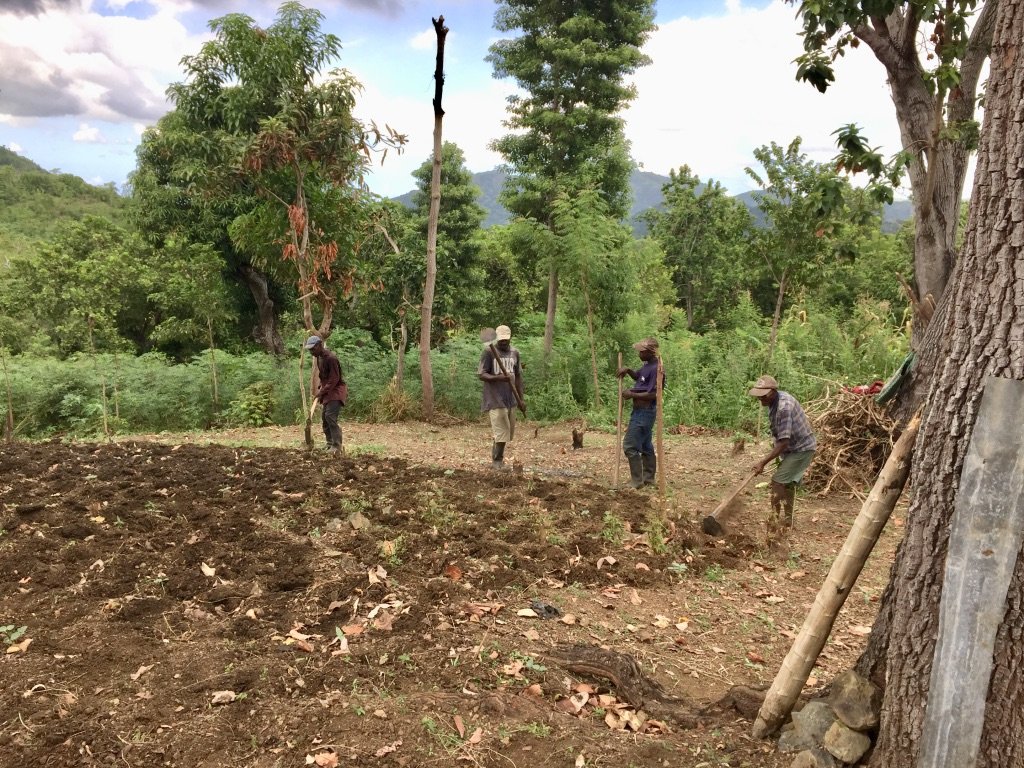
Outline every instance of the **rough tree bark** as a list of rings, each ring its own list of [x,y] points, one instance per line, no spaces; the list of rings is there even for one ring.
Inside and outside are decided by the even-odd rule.
[[[1024,0],[1000,0],[995,13],[990,77],[965,245],[927,339],[935,344],[935,368],[929,388],[912,471],[913,494],[905,532],[867,653],[874,678],[885,683],[882,721],[872,765],[881,768],[903,768],[916,764],[935,642],[949,527],[962,469],[982,392],[982,381],[987,374],[1024,380],[1024,143],[1024,50]],[[1000,768],[1024,764],[1024,554],[1018,556],[996,645],[978,768]]]
[[[443,66],[445,41],[448,30],[444,25],[444,16],[432,20],[437,39],[437,47],[435,73],[435,93],[432,101],[434,110],[433,159],[427,236],[426,273],[421,311],[421,323],[419,349],[421,376],[423,418],[428,421],[433,417],[434,405],[434,395],[430,357],[432,312],[434,298],[436,271],[436,245],[441,193],[440,188],[442,157],[442,122],[444,114],[442,100],[444,79]]]
[[[284,353],[284,345],[278,329],[274,303],[270,296],[267,277],[252,265],[247,263],[238,266],[237,271],[239,277],[249,290],[253,298],[257,312],[257,324],[253,331],[254,338],[269,354],[280,355]]]

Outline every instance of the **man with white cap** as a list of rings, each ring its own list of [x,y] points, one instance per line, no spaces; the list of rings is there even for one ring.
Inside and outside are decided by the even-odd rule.
[[[304,345],[316,359],[318,370],[319,387],[313,398],[321,403],[322,425],[326,440],[326,450],[332,454],[338,454],[342,446],[342,434],[338,419],[340,410],[348,396],[347,384],[344,379],[338,357],[324,346],[322,339],[316,335],[308,337]]]
[[[811,462],[816,450],[816,441],[806,414],[799,402],[789,393],[779,390],[779,385],[773,377],[766,375],[759,378],[748,392],[750,396],[757,397],[763,406],[769,408],[769,418],[773,442],[772,451],[752,468],[759,475],[770,461],[779,458],[779,463],[771,480],[771,513],[767,521],[767,541],[770,548],[780,543],[784,527],[792,528],[795,492]]]
[[[511,329],[506,325],[499,325],[495,330],[495,347],[501,362],[495,356],[489,344],[484,347],[478,366],[478,378],[483,382],[482,411],[488,413],[493,436],[492,453],[492,468],[502,470],[506,444],[514,438],[517,401],[513,388],[519,393],[519,400],[523,399],[523,379],[519,351],[511,346]],[[522,411],[525,417],[526,407],[523,400]]]
[[[632,400],[632,410],[622,446],[630,468],[631,479],[630,484],[633,489],[655,484],[657,469],[657,458],[653,442],[653,431],[656,419],[657,399],[658,341],[649,337],[632,344],[643,364],[639,370],[623,367],[616,372],[619,378],[629,375],[635,382],[634,386],[622,393],[623,398]]]

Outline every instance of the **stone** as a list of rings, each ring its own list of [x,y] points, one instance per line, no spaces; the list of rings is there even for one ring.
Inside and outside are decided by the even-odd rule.
[[[814,744],[819,746],[822,742],[825,734],[837,719],[829,704],[824,701],[816,700],[808,703],[799,711],[793,713],[792,718],[795,728]]]
[[[871,746],[871,738],[865,734],[854,730],[837,720],[826,733],[822,744],[830,754],[844,763],[854,764],[866,753]]]
[[[826,751],[816,747],[799,753],[789,768],[841,768],[842,764]]]
[[[877,727],[880,719],[882,692],[878,687],[852,670],[847,670],[836,677],[832,683],[829,702],[838,719],[853,730],[864,731]]]
[[[795,728],[784,730],[778,741],[778,751],[785,753],[797,753],[820,746],[802,732]]]

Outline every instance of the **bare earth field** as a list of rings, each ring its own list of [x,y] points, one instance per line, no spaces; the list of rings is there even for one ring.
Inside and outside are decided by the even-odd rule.
[[[568,426],[521,425],[506,457],[523,465],[521,473],[489,470],[489,435],[485,425],[345,425],[347,457],[334,459],[302,450],[302,427],[124,438],[112,443],[23,443],[0,446],[0,766],[458,766],[785,766],[793,759],[750,737],[750,713],[721,701],[732,686],[770,684],[861,504],[852,496],[799,497],[794,534],[787,551],[770,555],[761,548],[766,488],[747,490],[724,539],[705,537],[698,524],[768,447],[750,446],[737,456],[728,437],[667,435],[669,495],[611,489],[615,436],[588,431],[582,451],[572,451]],[[811,696],[858,657],[886,580],[904,511],[901,506],[841,615],[805,693]],[[638,697],[627,681],[578,664],[580,646],[626,654],[665,695]]]

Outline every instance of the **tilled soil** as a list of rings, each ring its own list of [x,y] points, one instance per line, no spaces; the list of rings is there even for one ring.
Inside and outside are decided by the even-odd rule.
[[[765,686],[772,678],[846,528],[830,520],[801,552],[769,558],[742,532],[717,541],[647,493],[615,492],[593,482],[435,466],[373,455],[329,460],[288,449],[132,442],[107,444],[55,443],[5,445],[0,465],[0,641],[8,652],[0,658],[0,766],[152,766],[455,765],[464,762],[485,766],[772,766],[789,764],[770,744],[749,738],[749,714],[714,704],[734,683]],[[627,654],[674,699],[670,704],[628,704],[615,679],[567,670],[565,655],[572,645]],[[886,547],[876,576],[846,610],[822,664],[831,673],[856,657],[884,578]],[[849,499],[834,507],[808,507],[850,519],[859,505]]]

